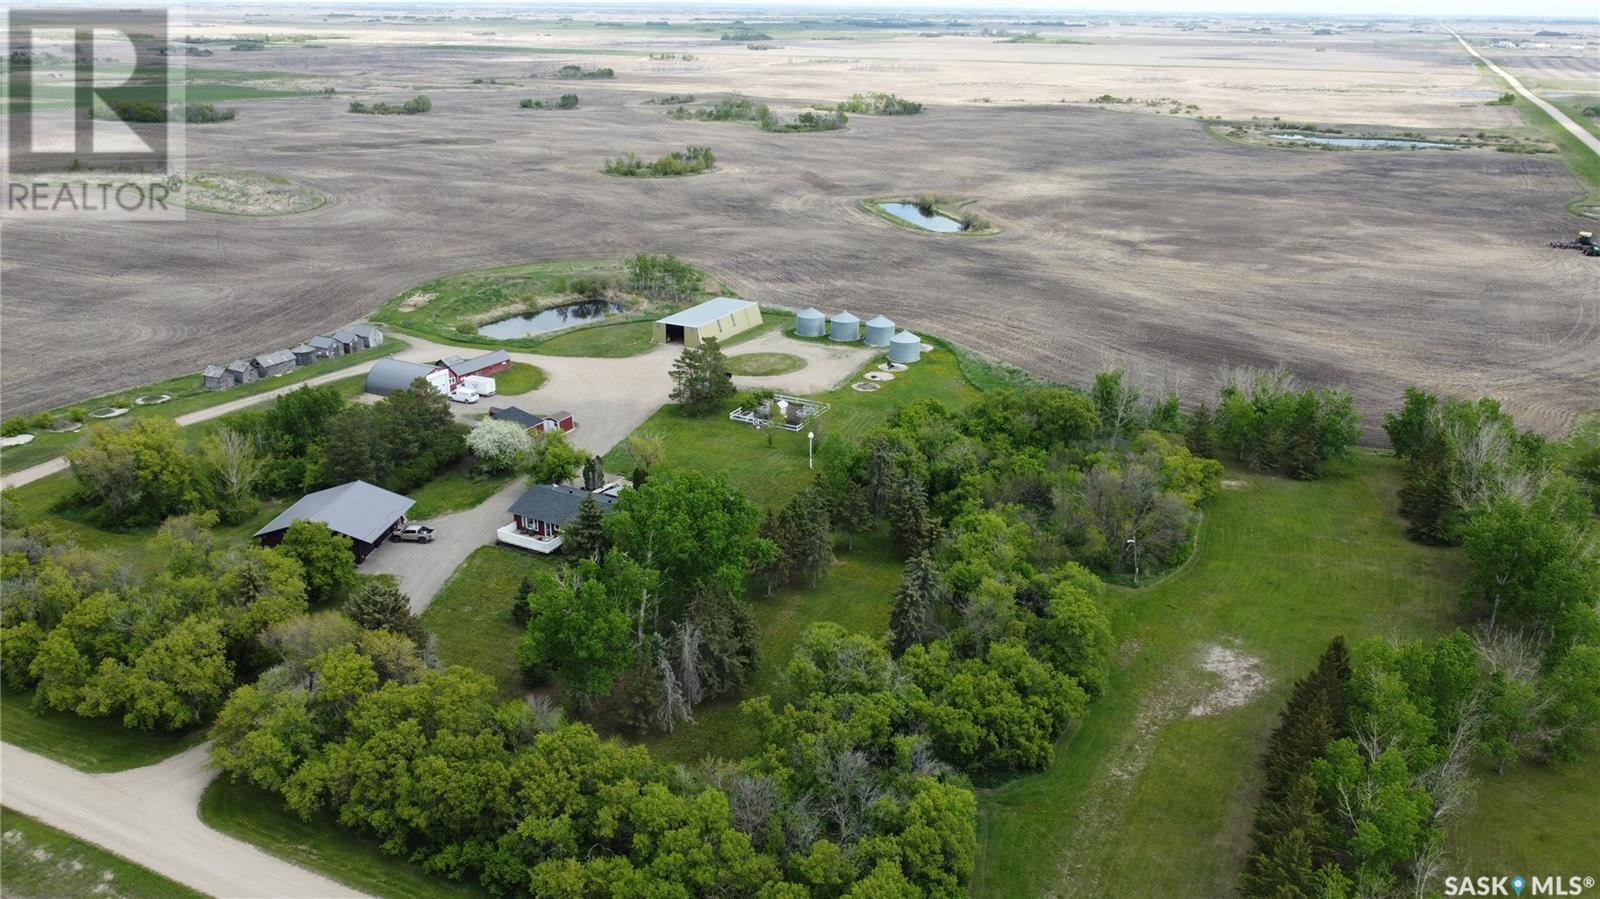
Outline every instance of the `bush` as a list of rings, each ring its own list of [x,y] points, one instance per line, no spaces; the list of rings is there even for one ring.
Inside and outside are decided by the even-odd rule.
[[[0,423],[0,437],[8,437],[17,436],[27,432],[31,426],[31,420],[20,416],[7,419]]]
[[[625,177],[672,177],[702,173],[714,167],[716,157],[709,147],[690,146],[685,152],[674,151],[650,163],[646,163],[631,152],[620,158],[608,160],[602,170],[604,174]]]
[[[698,296],[703,288],[704,276],[698,269],[672,255],[656,255],[640,253],[627,262],[627,285],[629,289],[654,301],[683,302]]]
[[[233,120],[237,115],[237,109],[231,108],[220,109],[213,104],[199,103],[185,104],[185,123],[190,124],[199,124],[223,122]]]
[[[402,104],[396,105],[381,101],[370,105],[354,100],[350,102],[349,112],[361,114],[388,115],[412,115],[425,113],[431,110],[431,99],[424,95],[419,95]]]
[[[856,93],[846,100],[839,103],[836,107],[840,112],[871,115],[911,115],[923,112],[923,104],[895,96],[893,93],[873,92],[866,94]]]

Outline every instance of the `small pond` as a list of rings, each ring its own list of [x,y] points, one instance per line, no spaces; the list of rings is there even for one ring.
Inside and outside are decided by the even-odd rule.
[[[876,204],[878,208],[903,221],[926,230],[943,233],[961,232],[963,227],[960,221],[938,213],[926,214],[914,203],[898,202],[881,202]]]
[[[1299,134],[1274,133],[1269,136],[1276,140],[1310,143],[1329,146],[1353,148],[1454,148],[1455,144],[1409,139],[1383,138],[1363,138],[1318,136]]]
[[[600,300],[591,300],[578,303],[549,308],[536,313],[516,316],[481,325],[476,329],[479,335],[495,339],[513,339],[534,336],[598,320],[622,311],[625,307],[619,303]]]

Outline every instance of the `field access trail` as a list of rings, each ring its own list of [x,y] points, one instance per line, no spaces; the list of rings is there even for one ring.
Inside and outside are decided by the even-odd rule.
[[[1596,155],[1600,157],[1600,138],[1574,122],[1562,111],[1522,85],[1518,79],[1479,53],[1464,39],[1452,29],[1441,23],[1441,27],[1455,38],[1467,52],[1482,63],[1511,86],[1513,90],[1538,107],[1574,136]]]
[[[111,774],[88,774],[6,743],[0,745],[0,798],[5,805],[211,896],[230,897],[358,897],[364,895],[317,874],[278,859],[246,843],[211,830],[200,821],[196,810],[202,793],[216,773],[208,766],[207,742],[155,765]]]

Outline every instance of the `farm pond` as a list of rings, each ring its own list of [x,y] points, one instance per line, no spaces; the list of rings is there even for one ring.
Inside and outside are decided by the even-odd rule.
[[[534,336],[596,321],[622,311],[625,307],[621,304],[602,300],[591,300],[544,309],[536,313],[515,316],[480,325],[477,330],[478,335],[495,339],[513,339]]]
[[[875,204],[881,210],[907,223],[926,230],[942,233],[956,233],[964,230],[962,222],[937,212],[925,213],[916,203],[898,202],[880,202]]]
[[[1269,136],[1274,140],[1303,143],[1309,143],[1327,146],[1359,149],[1382,148],[1406,148],[1417,149],[1440,148],[1455,148],[1457,144],[1411,139],[1387,138],[1364,138],[1317,136],[1300,134],[1274,133]]]

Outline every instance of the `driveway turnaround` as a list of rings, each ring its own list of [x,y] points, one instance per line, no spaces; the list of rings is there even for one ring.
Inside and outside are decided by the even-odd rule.
[[[365,895],[206,827],[197,816],[198,799],[215,774],[208,766],[208,742],[152,766],[111,774],[88,774],[6,743],[0,745],[0,800],[7,807],[31,816],[201,892],[218,897],[308,898],[357,897]]]

